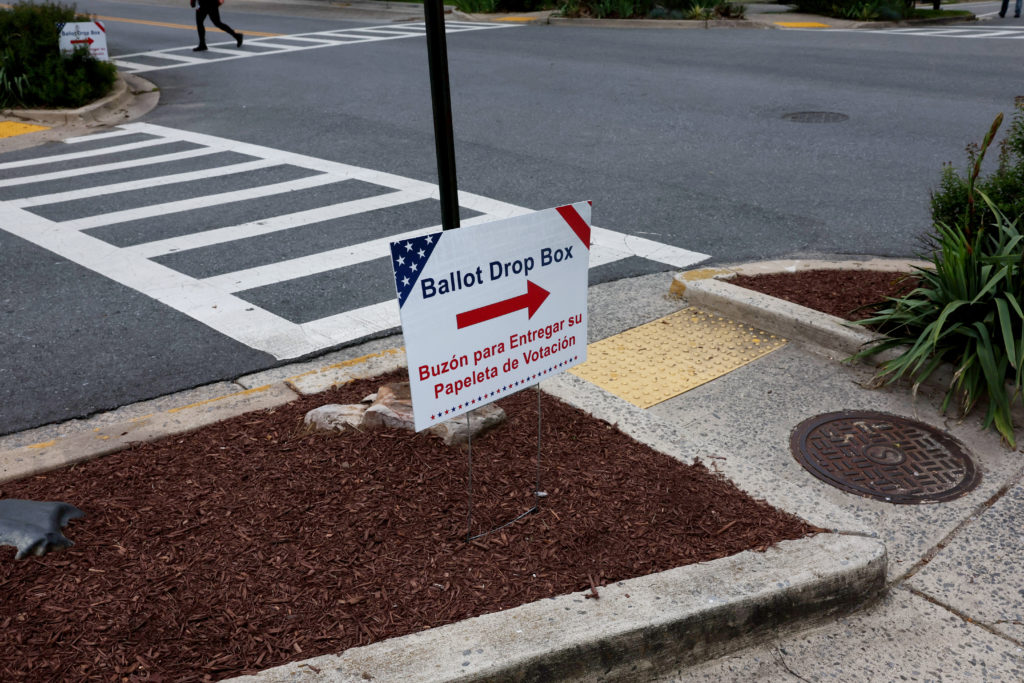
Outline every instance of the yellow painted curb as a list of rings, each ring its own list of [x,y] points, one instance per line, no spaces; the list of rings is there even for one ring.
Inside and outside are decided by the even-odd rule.
[[[772,22],[777,25],[786,28],[829,28],[829,25],[816,22]]]

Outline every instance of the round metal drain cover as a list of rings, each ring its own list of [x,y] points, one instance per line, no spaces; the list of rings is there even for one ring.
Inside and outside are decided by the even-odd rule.
[[[980,474],[960,443],[947,434],[924,424],[889,414],[874,412],[839,412],[821,415],[807,420],[796,427],[791,436],[791,449],[797,461],[818,478],[843,490],[893,503],[907,504],[946,501],[960,497],[975,487],[980,480]]]
[[[786,120],[802,123],[836,123],[848,120],[849,116],[838,112],[817,112],[809,111],[807,112],[796,112],[784,114],[782,118]]]

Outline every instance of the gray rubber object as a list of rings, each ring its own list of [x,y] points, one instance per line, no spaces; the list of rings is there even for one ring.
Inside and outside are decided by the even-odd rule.
[[[22,559],[30,554],[40,556],[51,550],[73,546],[73,542],[64,536],[61,530],[72,519],[84,517],[84,512],[76,507],[62,502],[45,502],[15,499],[2,499],[0,503],[0,545],[14,545],[17,549],[16,559]]]

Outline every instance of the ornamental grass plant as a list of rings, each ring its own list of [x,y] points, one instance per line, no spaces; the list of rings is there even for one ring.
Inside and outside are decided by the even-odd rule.
[[[981,401],[988,402],[983,426],[994,427],[1011,446],[1016,448],[1012,412],[1013,404],[1021,399],[1024,382],[1024,241],[1020,215],[1008,215],[976,186],[982,159],[1003,119],[999,114],[977,152],[968,181],[966,203],[955,222],[935,221],[935,233],[929,237],[930,268],[914,268],[920,284],[906,295],[888,299],[876,315],[856,323],[875,327],[887,335],[856,353],[855,359],[871,356],[888,349],[903,349],[898,355],[880,364],[878,378],[888,384],[905,377],[914,381],[914,390],[943,363],[949,363],[954,371],[941,408],[945,412],[954,401],[963,416],[972,411]],[[989,219],[984,223],[976,223],[975,216],[982,213]]]

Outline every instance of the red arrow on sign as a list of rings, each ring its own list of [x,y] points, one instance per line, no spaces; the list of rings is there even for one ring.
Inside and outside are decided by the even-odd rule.
[[[550,294],[548,291],[528,280],[526,294],[518,296],[465,312],[457,314],[457,328],[461,329],[518,311],[524,308],[528,309],[528,317],[531,318]]]
[[[88,39],[78,40],[74,40],[70,41],[72,45],[73,44],[77,44],[86,43],[90,45],[95,41],[91,38],[86,38]]]

